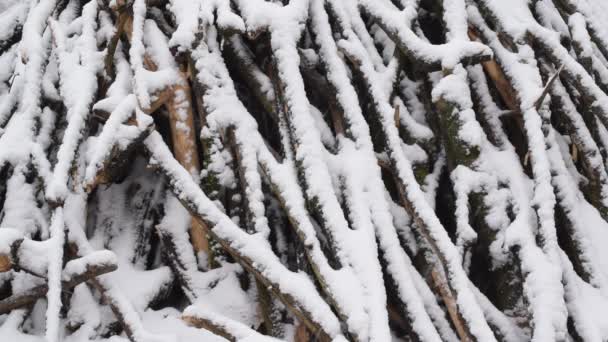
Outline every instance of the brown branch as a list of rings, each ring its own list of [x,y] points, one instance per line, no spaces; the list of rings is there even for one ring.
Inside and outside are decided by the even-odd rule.
[[[431,277],[434,284],[442,298],[452,322],[461,341],[463,342],[468,341],[472,341],[470,334],[467,327],[462,318],[458,310],[457,303],[445,281],[438,271],[434,266],[431,272]]]
[[[259,341],[274,341],[274,339],[265,336],[239,322],[231,322],[225,318],[208,316],[208,315],[201,316],[200,314],[189,314],[187,313],[182,316],[182,320],[187,324],[194,327],[207,330],[230,341],[236,342],[242,340],[244,335],[246,335],[248,339]]]
[[[91,193],[98,185],[111,183],[122,178],[127,170],[125,166],[130,162],[132,154],[139,144],[153,131],[155,127],[153,121],[145,129],[141,130],[140,134],[130,142],[130,144],[123,149],[117,145],[113,146],[106,159],[104,160],[103,165],[97,172],[93,180],[82,185],[86,193]],[[134,116],[133,116],[124,124],[134,126],[138,125]]]
[[[231,152],[236,163],[237,172],[241,197],[241,205],[244,209],[242,211],[244,216],[242,222],[245,222],[245,230],[251,234],[255,233],[253,218],[253,214],[250,209],[248,196],[246,190],[248,186],[246,178],[247,169],[243,163],[241,147],[237,142],[234,128],[227,129],[226,140],[230,147]],[[256,285],[258,296],[259,311],[262,317],[264,327],[267,334],[274,335],[280,332],[278,325],[272,314],[275,308],[272,298],[266,288],[260,281],[256,280]]]
[[[540,96],[535,103],[535,107],[538,111],[542,105],[544,99],[550,91],[551,87],[560,74],[564,67],[563,63],[558,69],[555,74],[551,77],[545,86]]]
[[[149,108],[142,108],[143,111],[150,113],[164,105],[169,113],[169,117],[173,146],[173,150],[175,157],[181,165],[185,167],[188,172],[196,177],[200,171],[200,166],[196,141],[196,132],[193,114],[194,110],[191,96],[192,92],[187,76],[184,71],[179,71],[179,80],[177,84],[162,90],[156,94],[157,100],[152,103]],[[197,255],[200,252],[205,252],[209,256],[209,242],[204,232],[206,227],[201,226],[202,223],[192,219],[190,235],[192,244]],[[147,52],[144,56],[144,65],[148,70],[156,71],[158,68]],[[125,23],[126,33],[130,41],[134,24],[132,16],[128,16]]]
[[[296,328],[293,339],[294,342],[308,342],[312,340],[312,337],[305,324],[299,323]]]
[[[142,111],[147,114],[151,114],[157,112],[157,110],[168,103],[174,96],[174,89],[170,87],[163,89],[154,94],[151,102],[149,108],[142,108]]]
[[[186,75],[180,71],[180,83],[173,87],[172,94],[166,104],[169,115],[174,154],[179,163],[191,174],[197,178],[200,171],[200,166],[196,141],[196,130],[194,125],[193,104],[191,97],[191,89]],[[202,252],[209,253],[209,242],[205,233],[206,227],[201,226],[200,222],[193,220],[190,233],[192,244],[196,253]]]
[[[128,15],[125,11],[121,9],[118,14],[117,20],[116,22],[115,33],[110,40],[109,44],[108,42],[107,52],[104,58],[104,67],[106,75],[112,79],[116,78],[115,77],[115,70],[113,61],[115,52],[121,35],[123,34],[125,29],[125,25]]]
[[[24,239],[23,238],[19,238],[11,242],[10,247],[11,249],[9,254],[0,254],[0,273],[9,272],[13,267],[18,266],[18,251]]]
[[[209,331],[230,341],[236,342],[238,339],[222,326],[216,325],[213,321],[205,319],[199,317],[187,316],[183,316],[182,320],[187,323],[187,324],[200,329],[204,329]]]
[[[224,236],[219,235],[214,231],[215,223],[201,210],[200,206],[195,203],[195,198],[192,198],[179,187],[184,186],[183,182],[178,173],[183,171],[176,170],[162,161],[172,157],[162,148],[155,148],[147,143],[146,146],[153,162],[168,178],[170,187],[176,196],[206,233],[219,243],[223,249],[237,262],[246,270],[250,273],[277,297],[300,321],[304,322],[311,331],[317,332],[323,341],[327,341],[332,340],[315,319],[311,312],[306,311],[305,306],[300,303],[288,293],[284,292],[279,285],[265,276],[263,267],[244,254],[234,245],[232,240]],[[161,139],[158,135],[156,139]],[[152,144],[153,140],[148,142]]]
[[[389,156],[390,166],[393,171],[395,184],[400,202],[408,214],[412,217],[414,222],[413,226],[429,249],[430,254],[435,256],[435,258],[429,258],[429,262],[432,272],[436,272],[439,275],[437,285],[440,286],[440,293],[445,303],[456,303],[455,298],[458,294],[448,278],[448,274],[449,264],[445,254],[439,247],[437,241],[431,234],[429,223],[425,218],[421,216],[419,211],[416,207],[416,199],[411,197],[408,191],[408,187],[415,186],[398,176],[400,167],[395,159],[391,156],[397,153],[391,150],[390,144],[387,144],[386,151]],[[361,70],[362,61],[356,56],[343,49],[345,56],[351,61],[354,71],[360,74],[363,81],[361,87],[373,98],[375,97],[371,91],[372,85],[363,70]],[[448,311],[453,324],[462,328],[457,330],[462,341],[471,341],[472,339],[461,310],[457,307],[455,312]],[[389,134],[380,117],[382,109],[375,103],[372,109],[374,119],[379,124],[380,132],[386,141],[388,134]]]
[[[391,25],[391,21],[384,18],[375,13],[367,13],[395,44],[396,46],[410,62],[414,63],[418,69],[429,71],[427,72],[442,70],[443,67],[441,58],[436,56],[430,56],[409,46],[407,41],[401,39],[398,27]],[[479,51],[475,53],[468,53],[461,57],[460,62],[463,66],[473,65],[490,60],[493,56],[486,51]],[[421,44],[429,46],[434,46],[430,43],[421,41]],[[328,13],[334,10],[328,6]],[[336,18],[335,14],[329,14],[333,17]]]
[[[0,254],[0,273],[6,272],[12,269],[12,263],[9,255],[4,254]]]
[[[278,116],[274,107],[274,100],[273,95],[267,93],[265,85],[260,81],[259,77],[263,77],[263,73],[258,65],[254,62],[254,57],[250,50],[246,47],[241,37],[234,35],[227,39],[224,48],[225,57],[227,64],[234,68],[235,70],[242,79],[258,102],[261,104],[265,111],[269,116],[271,120],[278,124],[279,122]]]
[[[8,313],[13,310],[19,308],[35,303],[40,298],[44,297],[48,290],[48,284],[43,284],[14,295],[1,301],[0,302],[0,315]],[[100,264],[94,264],[88,265],[80,272],[75,273],[67,280],[62,281],[62,291],[65,292],[82,283],[90,280],[100,275],[111,272],[117,269],[117,264],[113,263],[104,263]]]
[[[519,113],[518,101],[514,90],[498,63],[493,59],[481,62],[483,68],[492,81],[505,104],[509,110]],[[468,33],[470,39],[474,41],[478,41],[480,40],[474,29],[469,28]]]

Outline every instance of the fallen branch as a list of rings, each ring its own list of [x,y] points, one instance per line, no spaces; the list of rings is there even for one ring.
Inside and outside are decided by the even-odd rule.
[[[159,168],[167,177],[171,188],[176,196],[206,231],[211,236],[244,268],[252,274],[282,302],[299,319],[306,324],[311,331],[318,332],[323,340],[330,340],[332,336],[340,336],[340,329],[337,319],[331,311],[328,305],[317,296],[310,297],[311,293],[318,294],[311,283],[300,283],[297,289],[293,288],[287,289],[279,283],[284,277],[292,273],[275,258],[265,258],[264,264],[260,262],[258,253],[267,254],[261,250],[257,252],[243,248],[234,247],[243,243],[253,243],[253,237],[243,231],[215,207],[191,178],[188,173],[173,157],[157,132],[153,132],[144,142],[151,159],[151,164]],[[323,314],[321,317],[312,314],[313,305],[317,305],[315,311],[322,310]],[[327,327],[332,327],[333,331],[326,331]],[[313,291],[309,294],[305,289]],[[304,292],[308,298],[304,299]]]
[[[88,258],[94,260],[89,260],[85,257],[75,259],[67,263],[62,273],[62,291],[65,292],[69,291],[76,286],[80,284],[93,279],[98,276],[115,271],[118,267],[116,261],[106,259],[99,263],[95,263],[94,254]],[[48,290],[48,284],[43,284],[27,290],[13,295],[0,301],[0,315],[8,313],[12,310],[33,304],[39,299],[45,296]]]
[[[535,107],[538,111],[541,107],[544,99],[549,93],[553,84],[556,80],[564,68],[564,65],[562,64],[555,73],[549,80],[545,86],[541,94],[535,103]]]
[[[210,313],[197,307],[191,306],[184,310],[183,318],[181,319],[191,326],[208,330],[215,334],[223,337],[230,341],[236,342],[245,339],[254,339],[261,342],[267,341],[269,342],[278,340],[261,334],[247,326],[241,323],[214,313]]]

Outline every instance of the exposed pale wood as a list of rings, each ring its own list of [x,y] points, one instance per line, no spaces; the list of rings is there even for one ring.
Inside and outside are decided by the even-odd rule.
[[[188,324],[197,328],[204,329],[209,331],[230,341],[237,341],[237,338],[225,329],[215,324],[211,321],[197,317],[189,316],[182,316],[182,320]]]
[[[238,333],[233,333],[230,328],[209,318],[189,315],[182,316],[182,320],[191,326],[198,328],[207,330],[230,341],[236,342],[242,340],[242,332],[247,330],[243,327],[239,328],[240,332]],[[248,339],[254,340],[269,341],[272,339],[266,338],[251,328],[248,334]]]
[[[9,271],[12,267],[12,263],[10,258],[9,256],[4,254],[0,254],[0,273]]]
[[[191,91],[186,74],[180,71],[180,83],[174,86],[172,90],[172,94],[166,103],[166,107],[169,113],[171,132],[173,143],[173,151],[176,158],[183,167],[197,179],[200,171],[200,164],[198,154],[198,149],[196,143],[196,130],[194,125],[193,104],[191,97]],[[192,244],[196,253],[202,252],[209,253],[209,242],[205,233],[206,227],[203,227],[201,222],[192,219],[191,233],[190,231]]]
[[[246,270],[253,275],[262,284],[292,312],[299,320],[307,325],[308,329],[318,334],[321,341],[327,341],[331,340],[329,336],[315,320],[311,312],[306,311],[305,307],[288,293],[284,292],[279,285],[265,276],[259,264],[245,255],[237,248],[233,244],[233,242],[220,236],[213,230],[215,224],[206,217],[206,216],[194,202],[194,198],[190,198],[180,187],[179,182],[175,175],[173,170],[167,165],[163,163],[155,163],[159,170],[166,175],[169,181],[169,186],[186,209],[188,209],[194,220],[198,221],[208,235],[218,242],[227,253]],[[164,151],[154,151],[147,145],[148,152],[153,160],[163,160],[168,157]],[[155,153],[163,153],[159,155],[155,155]],[[153,143],[149,141],[146,143]]]
[[[482,61],[481,64],[486,72],[493,82],[502,99],[509,110],[519,112],[519,107],[515,92],[510,83],[505,76],[502,70],[494,58],[489,60]],[[468,32],[470,39],[478,42],[479,38],[473,29],[469,29]]]
[[[11,243],[11,248],[10,253],[6,254],[0,254],[0,273],[8,272],[18,265],[18,261],[17,252],[23,242],[23,238],[19,238]],[[23,266],[18,267],[23,269]]]
[[[309,332],[307,329],[305,324],[298,324],[295,330],[294,337],[294,342],[307,342],[311,341],[311,337]]]
[[[431,274],[432,280],[441,296],[447,309],[450,318],[459,337],[462,342],[469,342],[473,340],[468,331],[467,327],[460,314],[458,310],[457,304],[455,299],[449,289],[449,287],[442,277],[437,269],[432,269]]]
[[[179,71],[179,79],[178,83],[155,94],[156,100],[151,103],[150,107],[141,109],[145,112],[150,113],[164,105],[168,111],[173,145],[173,150],[175,157],[184,168],[197,179],[200,171],[200,165],[196,140],[196,130],[194,124],[192,93],[188,80],[187,74],[183,71]],[[203,252],[209,255],[209,242],[207,237],[204,232],[206,227],[201,226],[202,223],[192,219],[190,234],[192,244],[196,254]],[[144,54],[144,66],[149,70],[154,71],[158,69],[151,57],[148,54]],[[127,36],[131,39],[133,20],[132,16],[128,16],[125,23]]]

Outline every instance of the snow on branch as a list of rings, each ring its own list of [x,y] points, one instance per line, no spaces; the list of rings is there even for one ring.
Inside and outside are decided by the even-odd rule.
[[[83,341],[277,341],[536,341],[607,340],[608,226],[608,6],[602,0],[442,0],[200,0],[30,1],[0,0],[0,336],[10,340]]]

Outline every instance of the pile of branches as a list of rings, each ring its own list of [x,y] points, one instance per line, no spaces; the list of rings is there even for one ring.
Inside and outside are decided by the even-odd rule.
[[[604,24],[600,0],[42,0],[3,1],[0,12],[0,340],[218,341],[222,340],[361,341],[600,341],[608,339],[608,257],[603,246],[608,240],[608,28]]]

